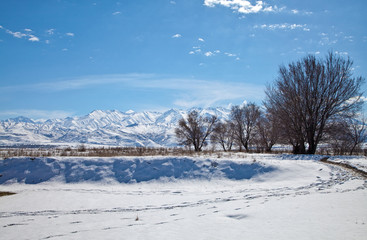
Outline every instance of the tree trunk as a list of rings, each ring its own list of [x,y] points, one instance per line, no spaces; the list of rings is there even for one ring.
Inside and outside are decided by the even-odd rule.
[[[246,152],[249,152],[248,143],[247,142],[243,144],[245,148]]]
[[[314,154],[316,153],[317,145],[314,141],[310,140],[308,144],[309,144],[307,153],[310,154]]]
[[[304,143],[299,143],[295,145],[293,145],[293,154],[304,154],[306,153],[306,149]]]

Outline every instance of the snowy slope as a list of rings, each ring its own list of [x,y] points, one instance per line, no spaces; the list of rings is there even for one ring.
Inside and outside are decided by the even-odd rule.
[[[367,186],[365,180],[344,169],[319,162],[319,156],[297,156],[248,154],[237,158],[213,159],[209,157],[193,158],[171,157],[111,158],[41,158],[37,159],[19,158],[0,160],[2,178],[11,175],[6,184],[0,184],[0,191],[11,191],[17,194],[0,198],[0,217],[1,239],[184,239],[334,239],[365,239],[367,232]],[[24,184],[15,182],[39,181],[41,176],[45,182],[37,184]]]
[[[227,160],[218,161],[206,159],[194,159],[183,157],[178,157],[124,158],[66,158],[62,157],[56,158],[27,158],[11,158],[0,161],[0,184],[19,183],[36,184],[56,179],[66,183],[75,183],[86,182],[133,183],[154,180],[168,179],[172,180],[181,179],[200,179],[204,180],[219,179],[233,179],[235,180],[248,179],[267,172],[271,172],[277,169],[267,165],[249,161],[234,162]]]
[[[177,142],[174,135],[174,129],[181,118],[187,115],[188,111],[171,109],[163,113],[157,112],[136,112],[132,111],[122,112],[116,110],[108,111],[96,110],[85,116],[77,117],[70,117],[63,119],[53,119],[42,121],[34,121],[28,118],[20,117],[12,119],[8,119],[0,122],[0,145],[5,146],[27,144],[43,145],[48,144],[79,144],[81,143],[90,144],[120,146],[146,146],[150,147],[169,146],[175,146]],[[203,116],[207,116],[216,114],[220,119],[227,119],[229,115],[230,110],[221,108],[210,108],[206,109],[197,109]]]

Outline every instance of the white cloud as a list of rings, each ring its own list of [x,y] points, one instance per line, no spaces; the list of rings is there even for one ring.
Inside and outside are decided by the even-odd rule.
[[[204,42],[206,41],[202,38],[198,38],[198,41]]]
[[[263,12],[278,12],[283,10],[283,8],[279,8],[275,5],[276,6],[270,6],[266,4],[266,3],[262,1],[258,1],[254,4],[247,0],[204,0],[204,5],[208,7],[214,7],[217,5],[219,5],[230,8],[235,11],[239,13],[246,14],[256,13]]]
[[[29,33],[33,31],[30,29],[25,29],[23,30],[27,33],[17,31],[17,32],[12,31],[3,27],[4,26],[0,26],[0,30],[1,29],[5,30],[5,32],[11,35],[16,38],[22,39],[23,38],[28,38],[28,40],[34,42],[38,42],[39,40],[39,38],[32,34]]]
[[[234,57],[236,61],[241,59],[238,56],[237,58],[237,54],[225,52],[223,54],[220,50],[216,49],[218,50],[205,51],[201,51],[203,50],[199,48],[201,47],[193,47],[194,50],[189,51],[190,56],[191,55],[198,54],[203,55],[207,57],[211,57],[220,55],[222,54],[229,57]]]
[[[50,35],[53,35],[55,31],[55,29],[49,29],[45,31],[47,32],[46,33]]]
[[[6,30],[7,33],[12,35],[17,38],[22,38],[27,36],[28,35],[20,32],[13,32],[9,30]]]
[[[183,36],[180,34],[176,34],[171,37],[173,38],[181,38]]]
[[[215,55],[214,54],[214,53],[210,51],[206,52],[203,54],[208,57]]]
[[[117,11],[115,12],[113,12],[112,15],[118,15],[122,13],[118,11]]]
[[[174,1],[170,1],[170,4],[176,4],[176,2]]]
[[[329,45],[333,45],[337,43],[339,41],[335,39],[330,39],[329,37],[325,36],[324,37],[323,36],[319,42],[320,45],[322,46]]]
[[[236,54],[232,54],[232,53],[225,52],[224,54],[230,57],[236,57]]]
[[[335,51],[335,54],[344,55],[346,56],[350,54],[347,52],[343,52]]]
[[[348,42],[353,42],[354,41],[354,37],[352,36],[345,36],[344,39],[350,41]]]
[[[265,7],[263,11],[266,12],[274,12],[275,11],[273,7],[271,6],[267,7]]]
[[[73,33],[70,32],[66,33],[66,36],[74,37],[76,35]]]
[[[298,14],[299,12],[299,10],[295,9],[294,9],[290,11],[294,14]]]
[[[27,40],[34,42],[38,42],[39,40],[39,38],[33,35],[29,35],[30,38]]]
[[[305,31],[310,31],[306,24],[294,24],[284,23],[282,24],[268,24],[256,25],[254,26],[255,30],[257,28],[269,30],[294,30],[299,29]]]

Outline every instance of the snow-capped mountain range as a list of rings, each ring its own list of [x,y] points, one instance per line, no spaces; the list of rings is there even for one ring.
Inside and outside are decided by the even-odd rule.
[[[135,146],[158,147],[164,146],[168,147],[177,146],[177,141],[175,137],[174,130],[177,126],[180,119],[187,116],[188,112],[194,109],[185,110],[187,111],[172,109],[165,112],[137,112],[131,111],[123,112],[115,110],[110,111],[96,110],[84,116],[78,117],[70,117],[63,119],[34,120],[24,117],[11,118],[0,122],[0,146],[31,145],[67,145],[90,144],[113,146],[122,146],[126,147]],[[202,115],[215,115],[222,119],[227,119],[231,110],[224,108],[204,108],[206,109],[195,108]]]

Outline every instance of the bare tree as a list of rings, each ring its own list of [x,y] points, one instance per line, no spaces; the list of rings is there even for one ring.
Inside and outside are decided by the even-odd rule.
[[[309,55],[298,61],[289,64],[288,67],[281,66],[279,70],[279,76],[273,85],[268,87],[266,91],[266,99],[264,103],[268,111],[278,118],[281,128],[284,129],[289,141],[293,146],[293,153],[302,153],[315,154],[318,144],[322,139],[325,127],[330,120],[335,116],[342,113],[358,111],[362,94],[359,89],[364,80],[362,77],[352,78],[352,62],[349,58],[345,59],[330,52],[325,59],[316,59],[314,55]],[[306,152],[305,142],[309,146]]]
[[[234,131],[234,135],[236,144],[239,146],[239,151],[242,151],[242,147],[245,141],[245,137],[244,133],[245,127],[245,117],[243,109],[239,106],[233,106],[231,110],[231,121],[233,125]]]
[[[354,119],[350,119],[348,131],[347,135],[350,140],[350,141],[352,144],[349,154],[352,155],[355,150],[363,143],[367,140],[366,122],[365,118],[360,119],[362,120]]]
[[[257,122],[260,116],[260,109],[255,103],[250,103],[243,106],[244,107],[236,106],[232,107],[231,114],[231,120],[233,124],[234,130],[234,134],[236,142],[239,146],[241,152],[243,146],[248,153],[249,149],[250,142],[254,136],[254,131],[256,127]]]
[[[215,124],[217,121],[217,116],[205,117],[201,117],[197,110],[192,110],[188,115],[187,119],[182,118],[179,122],[179,126],[175,129],[175,133],[178,140],[181,145],[189,146],[193,146],[195,151],[201,151],[203,147],[207,144],[208,136],[213,132]]]
[[[211,142],[216,143],[220,144],[224,151],[229,151],[231,150],[234,143],[234,130],[233,123],[229,121],[225,122],[219,122],[217,123],[213,132],[211,136]]]
[[[280,131],[279,126],[275,117],[268,113],[262,113],[257,124],[257,132],[256,130],[257,136],[257,142],[259,146],[267,152],[271,152],[272,147],[277,143],[280,137]]]
[[[336,154],[342,154],[349,153],[351,156],[360,146],[363,143],[367,140],[366,121],[364,118],[358,119],[351,117],[345,117],[339,119],[331,124],[331,126],[328,126],[326,133],[327,139]]]

